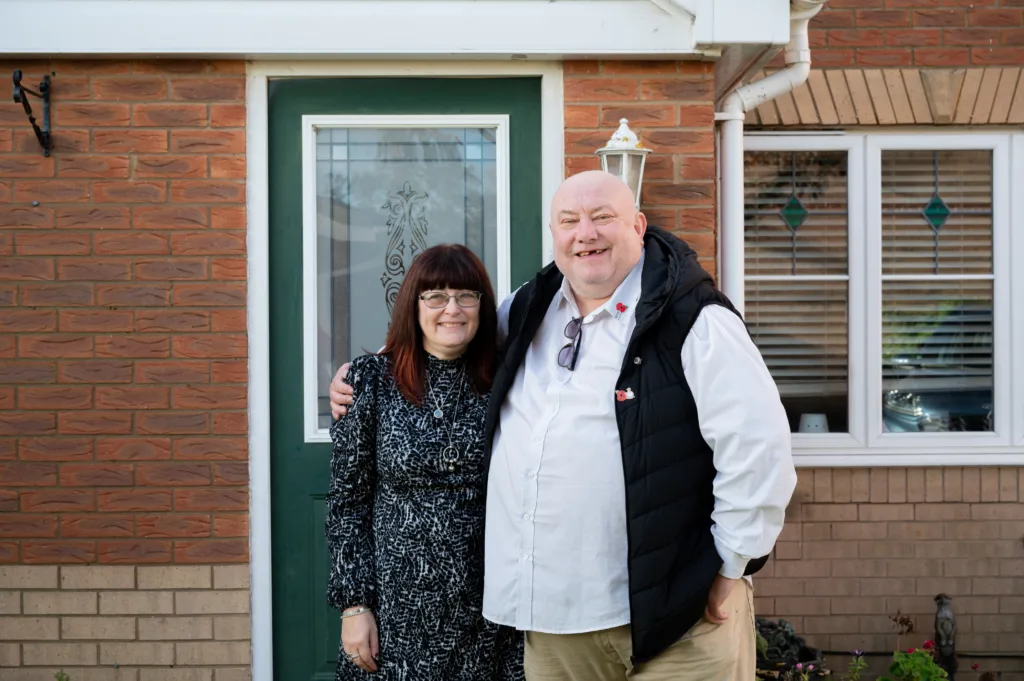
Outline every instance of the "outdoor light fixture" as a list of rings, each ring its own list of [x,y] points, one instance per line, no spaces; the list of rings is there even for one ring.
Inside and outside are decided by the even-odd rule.
[[[50,127],[50,100],[51,84],[49,75],[44,76],[37,92],[22,86],[22,70],[13,70],[13,102],[22,104],[25,112],[38,140],[44,151],[44,156],[49,157],[51,152],[52,142]],[[42,128],[38,125],[27,96],[30,94],[42,100],[42,110],[43,123]]]
[[[651,150],[643,147],[637,136],[628,126],[627,118],[621,118],[619,127],[611,137],[607,145],[596,151],[601,160],[602,169],[615,175],[625,182],[634,194],[635,205],[638,209],[640,204],[643,175],[646,157]]]

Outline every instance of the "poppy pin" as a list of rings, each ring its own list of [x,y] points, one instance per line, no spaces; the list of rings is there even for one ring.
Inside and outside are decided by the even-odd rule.
[[[618,312],[622,313],[626,311],[627,307],[626,305],[620,302],[616,303],[616,308]]]

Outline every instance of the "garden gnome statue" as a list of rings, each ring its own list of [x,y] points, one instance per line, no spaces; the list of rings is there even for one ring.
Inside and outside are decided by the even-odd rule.
[[[950,681],[955,681],[955,674],[957,667],[957,661],[955,651],[956,620],[951,605],[952,600],[950,596],[940,592],[934,599],[937,606],[935,618],[935,631],[934,640],[936,649],[935,662],[947,672]]]

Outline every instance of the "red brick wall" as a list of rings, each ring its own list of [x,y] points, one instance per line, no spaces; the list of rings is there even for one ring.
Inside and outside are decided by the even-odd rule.
[[[812,21],[810,36],[814,68],[853,66],[876,67],[931,67],[1014,66],[1024,63],[1024,0],[831,0]]]
[[[0,563],[98,563],[105,564],[247,562],[246,328],[244,62],[0,61],[0,147]],[[45,159],[20,106],[11,103],[10,72],[21,67],[27,86],[36,89],[44,71],[53,74],[54,154]]]
[[[605,145],[624,116],[643,143],[655,151],[648,156],[644,177],[641,207],[651,224],[671,230],[687,241],[699,253],[706,268],[715,273],[716,225],[716,202],[713,84],[713,64],[698,62],[665,62],[571,61],[564,64],[566,174],[600,167],[594,152]]]

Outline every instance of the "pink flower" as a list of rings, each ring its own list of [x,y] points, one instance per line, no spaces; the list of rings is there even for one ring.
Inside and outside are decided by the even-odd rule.
[[[928,640],[923,643],[923,648],[926,650],[930,650],[934,648],[934,641],[930,640]]]
[[[971,666],[971,668],[972,670],[977,671],[979,668],[979,664],[976,663]]]
[[[803,667],[802,663],[797,663],[796,665],[796,669],[798,670],[802,670],[803,668]]]
[[[911,648],[906,650],[906,653],[911,654],[915,652],[915,649]]]

